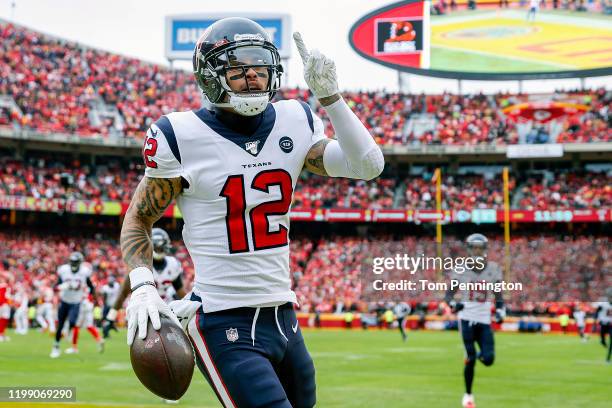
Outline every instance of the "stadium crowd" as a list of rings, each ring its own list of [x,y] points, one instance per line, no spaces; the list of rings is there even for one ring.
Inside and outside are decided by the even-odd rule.
[[[401,238],[378,234],[367,238],[352,236],[321,238],[318,242],[302,237],[291,241],[290,269],[301,312],[336,312],[349,309],[366,311],[372,301],[407,301],[432,304],[427,308],[433,313],[438,312],[438,304],[444,293],[429,292],[411,293],[409,299],[402,297],[401,292],[372,292],[372,281],[379,278],[388,281],[397,281],[401,279],[436,279],[437,270],[424,268],[411,275],[404,269],[389,269],[381,275],[373,275],[372,260],[377,257],[392,257],[399,253],[415,256],[434,256],[436,252],[436,241],[429,237],[408,236]],[[509,309],[515,312],[546,312],[558,302],[595,301],[601,296],[602,289],[612,285],[612,260],[609,256],[609,237],[578,236],[574,238],[546,235],[516,236],[511,243],[512,265],[511,280],[523,283],[523,291],[505,293]],[[112,274],[121,280],[126,275],[117,240],[99,234],[92,236],[45,234],[27,231],[16,233],[0,233],[0,239],[4,244],[0,249],[0,273],[8,272],[13,281],[32,289],[54,285],[56,281],[55,268],[66,262],[71,251],[80,250],[93,270],[92,282],[100,289]],[[175,241],[172,246],[176,257],[182,262],[187,291],[192,287],[194,270],[186,249],[180,241]],[[462,242],[451,237],[445,242],[443,252],[445,256],[466,256]],[[503,265],[503,242],[499,237],[490,241],[489,260]]]
[[[0,23],[0,97],[8,97],[15,102],[17,109],[8,104],[0,104],[0,126],[45,132],[107,136],[112,132],[140,139],[148,127],[163,114],[173,111],[196,109],[201,106],[201,99],[191,74],[187,71],[175,70],[133,58],[110,53],[60,39],[8,23]],[[512,144],[520,142],[516,124],[504,116],[500,109],[522,100],[521,95],[412,95],[380,91],[376,92],[344,92],[344,98],[370,130],[379,144],[398,145],[440,144],[449,145]],[[572,99],[579,99],[590,108],[587,114],[568,118],[564,121],[557,141],[565,143],[576,142],[607,142],[612,140],[610,105],[612,101],[612,92],[602,88],[569,94]],[[296,89],[284,89],[277,94],[277,99],[298,98],[308,101],[323,119],[328,137],[334,132],[324,110],[313,100],[308,91]],[[431,129],[421,132],[406,126],[411,116],[427,114],[435,123]],[[117,111],[124,120],[118,121],[106,115],[96,122],[90,118],[91,114],[101,104]],[[561,98],[560,94],[548,96],[550,100]]]
[[[65,161],[54,158],[37,157],[24,160],[17,160],[8,155],[0,157],[0,196],[13,196],[43,198],[94,200],[128,202],[143,173],[142,165],[132,162],[122,165],[119,161],[107,160],[99,165],[83,164],[79,160]],[[297,184],[294,194],[293,208],[435,209],[436,184],[428,172],[420,176],[413,176],[402,179],[391,177],[382,177],[372,181],[345,179],[333,179],[305,174]],[[510,179],[511,199],[515,208],[530,210],[545,210],[591,208],[595,209],[612,207],[612,176],[604,173],[572,173],[556,172],[552,179],[540,176],[528,176],[523,180]],[[453,210],[483,208],[498,209],[503,208],[503,195],[501,177],[490,178],[480,175],[445,175],[442,180],[443,208]]]

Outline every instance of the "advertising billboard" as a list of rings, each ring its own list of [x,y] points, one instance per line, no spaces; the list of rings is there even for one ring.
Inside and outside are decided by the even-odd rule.
[[[288,14],[268,13],[207,13],[203,14],[196,14],[174,15],[166,17],[165,56],[170,60],[191,59],[196,42],[209,25],[220,19],[228,17],[244,17],[249,18],[257,22],[269,33],[273,43],[278,48],[281,58],[285,59],[291,57],[291,45],[290,41],[291,31],[291,18]]]

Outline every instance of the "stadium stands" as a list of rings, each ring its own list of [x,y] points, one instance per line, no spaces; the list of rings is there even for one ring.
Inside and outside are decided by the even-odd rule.
[[[75,133],[85,137],[93,135],[140,138],[153,121],[163,114],[173,111],[200,108],[200,96],[190,73],[95,49],[59,39],[8,23],[0,23],[0,98],[10,98],[0,109],[0,126],[16,129],[30,129],[44,133]],[[587,91],[538,96],[539,100],[578,100],[589,108],[583,116],[572,116],[561,121],[554,131],[543,130],[545,137],[531,139],[520,136],[518,125],[503,114],[500,109],[525,100],[523,95],[408,95],[386,92],[345,92],[344,97],[375,137],[379,144],[395,145],[441,144],[446,145],[513,144],[521,142],[557,141],[562,143],[583,142],[608,142],[612,140],[610,105],[612,101],[612,92],[601,89]],[[297,97],[312,102],[307,91],[287,88],[277,94],[278,99]],[[410,119],[424,116],[432,125],[425,129],[416,128]],[[323,109],[312,103],[313,107],[324,120],[327,134],[331,136],[333,131]]]
[[[142,165],[131,163],[127,166],[111,160],[96,166],[82,164],[78,161],[64,162],[54,159],[37,157],[22,161],[7,157],[0,157],[0,196],[94,200],[128,202],[143,173]],[[298,181],[294,195],[293,208],[419,209],[435,209],[435,185],[429,176],[401,178],[384,177],[371,181],[327,178],[304,174],[303,179]],[[512,179],[510,185],[512,207],[517,209],[536,210],[576,209],[587,208],[596,209],[612,207],[612,176],[602,173],[555,172],[545,177],[540,174],[526,177],[519,181]],[[501,209],[503,205],[502,183],[499,176],[489,179],[481,175],[454,175],[444,177],[442,184],[443,208],[453,210],[482,208]]]
[[[307,238],[292,239],[290,267],[293,283],[302,311],[332,312],[355,305],[362,309],[366,307],[368,283],[371,279],[371,258],[404,253],[413,256],[435,254],[435,240],[428,237],[407,236],[400,238],[383,235],[374,235],[366,239],[353,236],[320,239],[317,243]],[[579,236],[574,238],[553,236],[529,235],[514,238],[511,243],[512,259],[512,279],[524,284],[524,291],[507,293],[510,309],[516,311],[558,301],[565,302],[597,300],[602,290],[612,284],[610,271],[612,260],[606,256],[610,243],[608,237]],[[3,245],[0,249],[0,272],[7,271],[15,278],[29,286],[33,283],[53,284],[55,267],[65,262],[71,251],[81,250],[94,269],[93,282],[103,284],[111,274],[123,278],[125,271],[117,241],[99,234],[93,237],[75,234],[68,236],[29,231],[24,232],[0,233]],[[179,240],[172,244],[176,251],[175,256],[182,262],[188,289],[193,281],[193,267],[185,247]],[[491,239],[489,260],[503,264],[503,240]],[[462,243],[451,237],[445,244],[445,253],[461,256],[463,249]],[[411,279],[406,271],[392,270],[384,279]],[[410,297],[411,302],[435,300],[430,293]],[[418,278],[435,276],[435,270],[419,271]],[[383,300],[389,293],[376,292],[376,300]]]

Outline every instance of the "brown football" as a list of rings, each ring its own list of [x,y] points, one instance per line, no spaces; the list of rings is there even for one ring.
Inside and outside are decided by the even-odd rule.
[[[182,329],[169,319],[161,316],[161,327],[158,332],[153,328],[150,320],[148,321],[147,336],[144,340],[136,337],[130,349],[130,356],[133,369],[141,383],[153,393],[164,399],[171,400],[179,400],[187,390],[190,384],[194,369],[194,353],[189,339]]]

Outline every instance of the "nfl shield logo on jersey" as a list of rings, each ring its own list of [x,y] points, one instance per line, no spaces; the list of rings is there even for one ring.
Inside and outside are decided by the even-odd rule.
[[[227,340],[231,342],[235,342],[239,337],[237,329],[233,328],[231,328],[227,330],[226,331]]]
[[[245,149],[254,155],[258,153],[258,146],[260,141],[258,140],[256,141],[246,142],[245,145]]]

